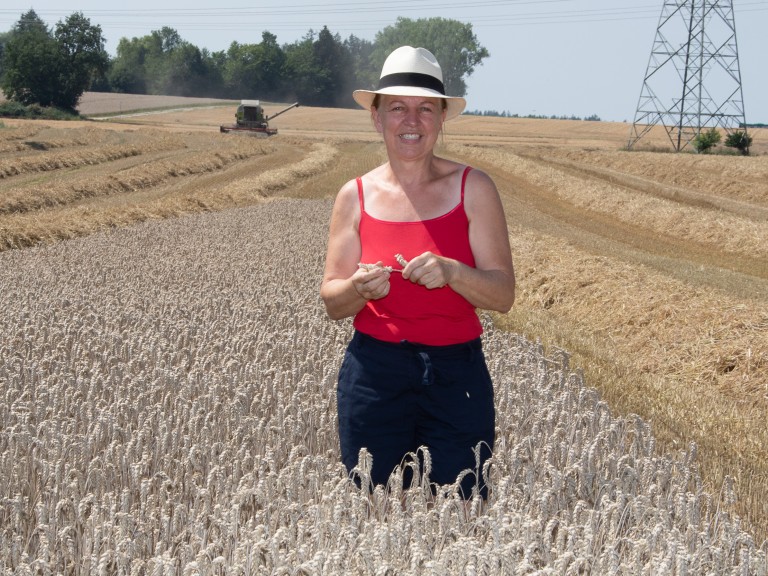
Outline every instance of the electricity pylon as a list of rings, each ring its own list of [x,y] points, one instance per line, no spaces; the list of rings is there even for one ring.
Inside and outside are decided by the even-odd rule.
[[[740,129],[746,134],[746,125],[732,0],[665,0],[663,5],[628,144],[629,149],[656,125],[664,126],[674,149],[681,152],[705,128],[723,129],[727,134]]]

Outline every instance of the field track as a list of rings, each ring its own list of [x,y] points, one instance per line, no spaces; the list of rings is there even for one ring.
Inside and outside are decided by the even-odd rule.
[[[650,425],[664,452],[696,443],[706,489],[716,494],[728,474],[734,478],[737,512],[760,543],[768,534],[768,428],[768,228],[768,131],[755,131],[751,158],[621,151],[630,127],[621,124],[461,117],[447,126],[442,152],[489,172],[497,183],[508,217],[519,285],[516,307],[509,315],[492,317],[495,325],[543,342],[548,349],[564,348],[617,415],[639,414]],[[188,107],[189,101],[157,101],[156,106],[184,104],[183,110],[87,122],[45,123],[5,120],[0,136],[0,248],[21,254],[32,247],[154,219],[270,203],[285,197],[318,201],[325,212],[340,184],[383,161],[378,138],[364,111],[297,108],[273,121],[281,134],[266,140],[219,134],[218,125],[232,121],[233,107]],[[319,263],[323,250],[321,237],[311,250]],[[108,113],[103,95],[94,95],[102,108],[90,114]],[[117,111],[134,108],[123,101]],[[662,146],[659,137],[648,146]]]

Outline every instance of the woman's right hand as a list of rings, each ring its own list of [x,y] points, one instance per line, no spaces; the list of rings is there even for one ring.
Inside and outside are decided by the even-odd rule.
[[[389,280],[390,274],[383,266],[383,262],[379,261],[376,268],[370,270],[366,270],[361,268],[356,271],[351,278],[354,287],[360,296],[366,300],[376,300],[387,296],[390,290],[390,284]]]

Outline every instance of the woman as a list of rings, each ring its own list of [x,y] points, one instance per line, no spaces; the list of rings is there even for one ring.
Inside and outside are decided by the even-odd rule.
[[[378,91],[356,90],[352,96],[368,111],[385,144],[389,161],[341,187],[332,212],[325,270],[320,293],[331,319],[354,317],[355,333],[347,349],[339,375],[338,392],[339,430],[342,460],[350,472],[357,463],[359,451],[364,446],[372,456],[372,483],[385,485],[393,469],[402,464],[405,456],[427,446],[431,459],[431,481],[440,484],[454,483],[463,470],[483,471],[476,463],[475,447],[482,447],[481,461],[487,458],[493,446],[495,429],[493,391],[482,350],[477,308],[507,312],[513,304],[515,281],[506,220],[494,181],[480,171],[435,155],[434,149],[444,121],[458,116],[467,104],[463,98],[445,96],[440,65],[427,49],[404,46],[392,52],[383,66]],[[465,498],[477,483],[483,496],[487,495],[483,479],[468,474],[460,485]]]

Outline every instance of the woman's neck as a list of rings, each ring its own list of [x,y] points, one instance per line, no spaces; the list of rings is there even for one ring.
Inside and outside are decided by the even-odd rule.
[[[439,177],[438,158],[430,154],[429,157],[417,160],[401,161],[403,160],[390,160],[388,164],[391,179],[393,183],[397,183],[406,193],[411,190],[418,190],[422,188]]]

